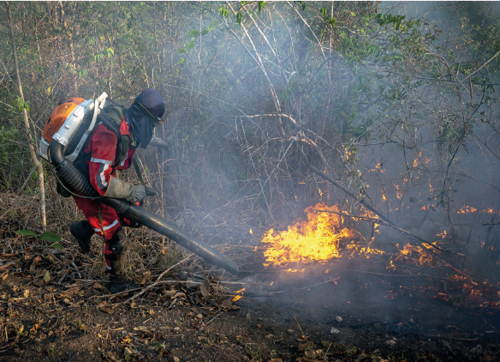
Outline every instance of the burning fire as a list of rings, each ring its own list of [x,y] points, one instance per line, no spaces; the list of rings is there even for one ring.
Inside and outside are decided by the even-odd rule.
[[[467,214],[474,213],[478,212],[478,209],[475,208],[470,206],[465,205],[455,213],[460,214]],[[500,214],[500,211],[496,211],[496,213],[493,208],[491,208],[487,209],[479,210],[480,214],[481,213],[494,214]]]
[[[264,255],[267,261],[264,266],[287,266],[291,264],[305,263],[309,263],[313,261],[324,261],[339,257],[340,245],[340,241],[350,241],[354,236],[354,231],[346,226],[344,217],[334,213],[325,212],[315,213],[314,210],[327,210],[335,212],[341,212],[336,206],[328,207],[321,203],[306,209],[307,216],[307,220],[299,220],[295,225],[291,226],[286,231],[276,232],[273,228],[263,235],[262,242],[266,248]]]
[[[241,293],[241,295],[237,295],[231,300],[234,302],[235,302],[243,297],[243,293],[246,289],[247,288],[242,288],[242,289],[235,292],[236,294]]]
[[[421,290],[436,292],[435,299],[454,300],[459,297],[464,301],[479,302],[490,308],[500,309],[500,302],[483,299],[500,297],[498,290],[490,289],[485,281],[483,287],[472,280],[470,276],[451,265],[440,257],[440,253],[427,244],[413,245],[409,243],[403,246],[396,244],[394,252],[380,250],[370,247],[374,240],[373,231],[371,239],[367,241],[362,235],[348,225],[347,220],[353,220],[354,222],[367,221],[374,223],[374,230],[378,232],[377,227],[378,216],[363,207],[354,215],[350,215],[336,206],[329,207],[322,203],[304,209],[307,214],[306,219],[299,219],[285,231],[281,232],[271,229],[263,235],[261,242],[263,246],[265,260],[264,267],[282,267],[282,271],[294,273],[301,273],[305,271],[304,264],[328,261],[332,259],[343,258],[361,257],[366,259],[382,255],[387,264],[386,269],[393,271],[403,266],[402,272],[413,274],[409,265],[434,269],[445,266],[459,273],[449,277],[449,282],[457,282],[460,286],[450,286],[442,292],[435,288]],[[491,209],[479,210],[469,206],[465,206],[456,213],[463,214],[480,212],[489,213],[500,213]],[[435,235],[443,239],[449,238],[448,231],[444,231]],[[239,300],[242,296],[245,289],[236,292],[233,301]],[[397,292],[391,289],[389,297],[395,299]],[[436,207],[431,205],[418,206],[423,210]],[[433,245],[445,243],[443,241],[434,241]],[[485,247],[486,243],[482,241],[481,248]],[[330,270],[325,268],[324,273],[328,274]],[[400,192],[398,185],[392,185]],[[377,258],[380,262],[383,258]],[[500,265],[499,260],[495,264]]]
[[[272,229],[265,233],[261,241],[264,246],[264,256],[266,260],[263,266],[286,267],[286,272],[304,272],[304,267],[298,267],[309,263],[327,261],[335,258],[361,256],[368,259],[372,256],[387,254],[391,255],[387,269],[397,269],[393,262],[402,262],[419,266],[432,265],[436,263],[432,253],[428,251],[425,247],[406,244],[402,248],[396,245],[398,252],[393,254],[370,247],[373,238],[367,243],[362,243],[355,230],[347,226],[346,219],[343,215],[349,216],[346,212],[342,212],[337,206],[328,207],[321,202],[315,206],[306,209],[307,216],[306,220],[300,219],[286,231],[278,232]],[[373,220],[377,220],[377,215],[365,209],[360,215]],[[362,221],[363,217],[353,217],[353,221]],[[375,223],[375,230],[379,224]]]
[[[341,250],[347,258],[356,255],[362,256],[368,259],[373,255],[381,255],[386,252],[370,247],[371,241],[367,243],[360,243],[356,231],[346,225],[346,218],[342,214],[349,216],[346,212],[341,212],[337,206],[328,207],[320,203],[315,206],[306,209],[307,216],[306,220],[299,219],[293,226],[289,226],[287,231],[278,232],[273,229],[269,230],[263,237],[261,241],[265,248],[264,255],[266,259],[264,266],[282,267],[290,267],[285,271],[292,272],[303,272],[305,268],[289,268],[296,265],[328,260],[341,257]],[[378,216],[365,209],[360,216],[376,220]],[[364,218],[353,217],[353,221],[360,221]],[[375,221],[374,226],[376,233],[379,225]]]
[[[420,246],[415,246],[408,243],[403,248],[399,248],[399,244],[395,244],[399,251],[399,255],[395,256],[394,261],[404,261],[407,263],[414,264],[420,266],[433,265],[434,261],[433,255],[427,251],[424,247]]]

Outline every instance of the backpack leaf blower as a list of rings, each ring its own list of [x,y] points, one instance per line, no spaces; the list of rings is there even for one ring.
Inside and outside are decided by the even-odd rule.
[[[72,98],[65,103],[57,107],[51,114],[45,126],[42,140],[40,144],[40,153],[43,158],[52,163],[55,167],[56,176],[61,183],[83,197],[93,198],[111,207],[128,219],[137,221],[176,242],[204,259],[208,262],[224,269],[233,274],[237,274],[239,270],[238,266],[210,246],[181,230],[175,225],[140,207],[125,200],[105,197],[101,197],[91,185],[89,179],[73,163],[92,131],[98,115],[105,105],[107,95],[103,93],[96,101],[90,100],[86,101],[80,98]],[[93,111],[92,117],[86,115]]]

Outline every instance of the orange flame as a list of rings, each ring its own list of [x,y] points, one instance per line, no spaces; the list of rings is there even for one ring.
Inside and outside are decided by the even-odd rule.
[[[477,209],[473,207],[467,206],[465,206],[456,212],[459,214],[464,214],[473,213],[477,212]]]
[[[327,212],[315,213],[314,210],[326,210],[339,212],[337,206],[328,207],[321,203],[306,209],[307,216],[307,220],[299,220],[295,225],[291,226],[286,231],[276,232],[273,228],[263,235],[262,242],[266,247],[264,254],[266,261],[265,266],[286,266],[291,264],[304,263],[309,263],[313,261],[325,261],[330,259],[339,257],[339,245],[340,241],[349,240],[354,236],[354,232],[343,224],[345,223],[344,217],[336,214]]]
[[[403,195],[402,191],[399,189],[399,185],[393,184],[391,184],[395,187],[396,191],[396,195],[398,199],[401,199]]]
[[[495,214],[499,215],[500,213],[500,211],[496,211],[496,213],[493,208],[479,210],[473,207],[465,205],[455,213],[460,214],[466,214],[475,213],[479,211],[480,213]]]
[[[243,292],[244,290],[245,292],[246,288],[243,288],[235,292],[236,294],[241,293],[242,293],[242,295],[237,295],[231,300],[234,302],[235,302],[243,297]]]
[[[415,246],[408,243],[401,250],[398,243],[396,246],[399,250],[400,254],[395,257],[394,260],[399,261],[404,261],[408,263],[420,266],[432,265],[434,262],[434,258],[432,254],[426,251],[425,247],[419,246]]]

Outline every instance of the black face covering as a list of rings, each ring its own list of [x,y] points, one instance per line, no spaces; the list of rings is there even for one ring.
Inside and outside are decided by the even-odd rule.
[[[161,118],[165,111],[165,104],[159,93],[153,89],[146,89],[138,95],[131,107],[126,110],[125,116],[128,123],[133,137],[136,142],[139,143],[141,148],[146,148],[150,142],[153,135],[154,126],[161,121]]]
[[[153,123],[149,116],[144,113],[135,102],[132,106],[125,111],[125,116],[128,123],[134,140],[139,144],[141,148],[146,148],[152,139],[154,127]]]

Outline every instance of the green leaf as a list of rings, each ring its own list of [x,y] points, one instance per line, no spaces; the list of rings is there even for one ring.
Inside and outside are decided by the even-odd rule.
[[[198,30],[194,29],[193,29],[189,31],[188,30],[187,36],[190,37],[196,37],[200,34]]]
[[[62,251],[63,248],[62,247],[60,243],[55,243],[49,246],[52,247],[56,248],[56,250],[61,251]]]
[[[30,110],[29,101],[24,101],[20,98],[22,97],[17,96],[14,102],[14,103],[17,107],[18,111],[21,112],[22,112],[25,108],[28,113]]]
[[[182,54],[183,53],[187,53],[187,50],[183,48],[179,48],[178,51],[178,53]]]
[[[258,4],[258,10],[259,12],[263,9],[266,4],[266,1],[259,1]]]
[[[45,232],[40,235],[40,240],[50,241],[57,242],[61,240],[61,236],[57,234],[50,232]]]
[[[183,64],[185,60],[184,58],[180,58],[178,62],[179,64]]]
[[[238,24],[241,24],[243,17],[243,16],[239,11],[236,15],[236,19]]]
[[[49,271],[46,271],[45,276],[44,274],[43,280],[47,283],[49,282],[51,278],[50,279],[50,275]]]
[[[229,14],[229,10],[223,6],[221,8],[220,6],[219,13],[219,14],[223,16],[224,17],[225,17]]]
[[[327,11],[326,7],[323,7],[320,11],[323,16],[327,16]]]
[[[195,42],[193,39],[186,47],[189,49],[193,49],[195,46]]]
[[[15,233],[18,234],[25,236],[31,236],[35,237],[38,235],[34,232],[29,230],[20,230],[15,232]]]
[[[47,90],[47,94],[49,94],[50,96],[51,88],[52,87],[48,87]]]

